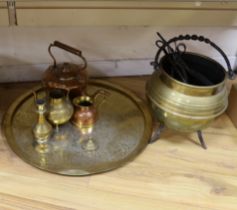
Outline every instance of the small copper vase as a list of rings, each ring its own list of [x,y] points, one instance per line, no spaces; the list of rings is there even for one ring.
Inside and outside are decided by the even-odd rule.
[[[105,101],[106,97],[108,94],[108,92],[103,90],[99,90],[91,96],[87,95],[80,96],[76,97],[73,99],[73,103],[75,110],[72,119],[72,123],[79,128],[82,134],[88,134],[92,132],[93,128],[98,116],[98,109],[101,104]],[[103,96],[101,100],[98,100],[99,96]]]

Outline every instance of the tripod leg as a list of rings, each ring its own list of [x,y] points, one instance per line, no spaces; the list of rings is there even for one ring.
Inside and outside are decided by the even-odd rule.
[[[203,149],[207,149],[207,147],[203,138],[202,133],[200,130],[196,132],[198,133],[197,134],[201,145]]]
[[[149,143],[153,143],[158,140],[159,140],[160,136],[162,132],[165,128],[164,124],[160,124],[159,126],[152,136],[149,142]]]

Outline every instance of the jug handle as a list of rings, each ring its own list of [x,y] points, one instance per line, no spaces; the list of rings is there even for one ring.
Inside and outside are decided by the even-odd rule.
[[[95,102],[97,108],[98,108],[104,103],[106,99],[110,94],[108,91],[104,90],[97,90],[92,96],[92,97]],[[104,97],[100,100],[102,101],[98,101],[99,96],[100,96]]]
[[[178,41],[189,40],[204,42],[207,44],[211,45],[214,48],[222,55],[225,61],[227,66],[229,79],[235,79],[235,77],[237,73],[236,71],[232,70],[229,60],[226,55],[221,48],[214,43],[209,39],[204,37],[205,36],[192,35],[188,35],[180,35],[177,37],[172,38],[165,43],[161,46],[159,41],[158,43],[159,39],[156,43],[157,46],[160,47],[155,57],[155,61],[151,63],[154,67],[155,70],[158,70],[159,64],[159,58],[161,53],[170,43]]]
[[[52,46],[53,47],[57,47],[69,52],[80,57],[81,58],[83,62],[83,67],[82,65],[81,70],[85,69],[87,66],[87,62],[84,56],[83,56],[81,51],[65,44],[58,41],[54,41],[52,45],[51,43],[48,48],[48,51],[53,60],[54,64],[54,67],[56,67],[57,63],[56,65],[56,60],[51,51]]]

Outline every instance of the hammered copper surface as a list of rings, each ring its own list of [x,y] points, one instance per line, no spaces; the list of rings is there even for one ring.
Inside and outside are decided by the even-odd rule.
[[[98,150],[91,152],[81,149],[81,137],[76,127],[70,123],[60,126],[59,132],[53,134],[49,141],[49,148],[48,153],[39,154],[34,147],[34,139],[32,129],[37,120],[37,115],[35,111],[33,95],[31,90],[17,99],[11,106],[7,112],[3,121],[3,126],[9,145],[18,156],[28,163],[41,169],[55,173],[66,175],[87,175],[107,171],[118,167],[130,161],[144,149],[148,142],[151,134],[152,124],[150,113],[143,101],[130,92],[124,89],[107,82],[97,81],[92,81],[88,86],[88,92],[92,93],[99,89],[104,89],[110,92],[110,95],[99,111],[99,118],[95,125],[92,135],[93,140],[98,144]],[[34,89],[40,91],[40,86]]]

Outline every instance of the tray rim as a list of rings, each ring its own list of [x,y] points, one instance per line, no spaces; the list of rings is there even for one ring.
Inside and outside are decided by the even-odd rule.
[[[37,91],[43,88],[42,84],[37,85],[26,91],[16,98],[11,104],[4,114],[2,118],[2,123],[1,127],[3,135],[10,149],[24,162],[34,167],[43,171],[48,172],[59,175],[66,176],[86,176],[108,172],[114,170],[123,166],[134,160],[146,147],[151,137],[153,128],[152,115],[150,110],[148,106],[143,99],[139,97],[133,92],[117,84],[99,79],[91,79],[88,84],[94,85],[105,86],[109,87],[125,95],[130,98],[133,102],[139,109],[143,115],[144,121],[144,131],[142,136],[140,140],[140,143],[137,150],[132,151],[128,156],[123,159],[123,161],[116,162],[116,165],[100,171],[88,173],[80,174],[63,174],[56,171],[49,170],[41,167],[29,160],[31,159],[26,159],[20,150],[18,150],[13,142],[15,137],[11,131],[12,129],[11,125],[14,115],[23,102],[28,99],[33,92],[33,91]]]

